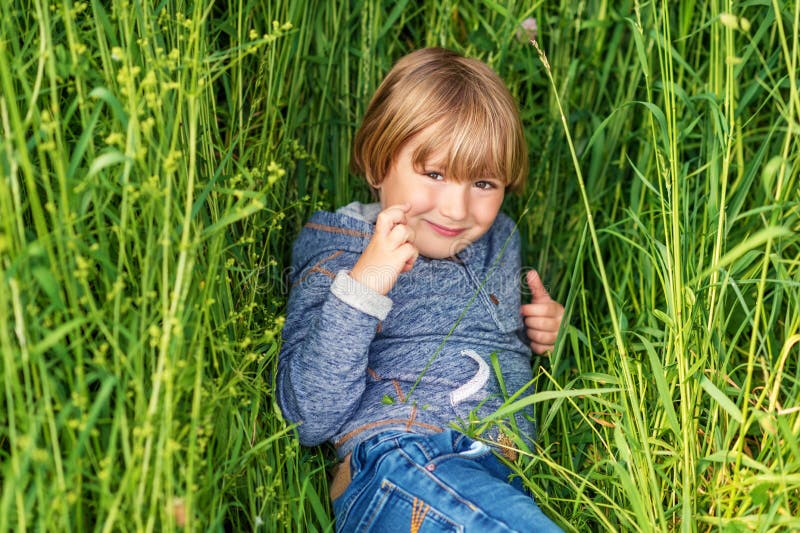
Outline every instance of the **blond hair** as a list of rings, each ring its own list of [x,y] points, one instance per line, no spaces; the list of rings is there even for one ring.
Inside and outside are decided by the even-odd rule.
[[[373,189],[381,183],[389,171],[396,155],[409,140],[424,129],[431,128],[413,155],[413,165],[421,167],[439,150],[446,150],[444,174],[460,181],[492,178],[500,181],[508,188],[521,191],[527,179],[528,167],[527,149],[516,103],[499,76],[483,62],[462,56],[454,51],[440,48],[424,48],[408,54],[399,60],[384,79],[371,100],[355,139],[351,163],[352,171],[365,177]]]

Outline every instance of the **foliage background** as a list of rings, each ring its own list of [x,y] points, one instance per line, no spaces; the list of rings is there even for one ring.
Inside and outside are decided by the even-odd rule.
[[[532,172],[527,192],[505,202],[524,234],[524,264],[538,268],[569,314],[556,351],[548,358],[534,358],[537,392],[526,399],[537,407],[541,450],[514,465],[547,513],[569,530],[788,530],[800,528],[799,374],[800,250],[797,177],[800,166],[798,72],[800,5],[794,1],[732,0],[529,2],[236,0],[227,2],[63,1],[5,0],[0,27],[0,346],[2,353],[0,530],[225,530],[310,531],[331,529],[325,470],[334,460],[330,449],[301,449],[275,406],[272,390],[292,240],[311,212],[370,197],[365,186],[348,173],[349,145],[369,97],[395,59],[416,47],[440,44],[483,59],[496,69],[519,101],[530,147]],[[528,16],[536,18],[541,58],[519,26]]]

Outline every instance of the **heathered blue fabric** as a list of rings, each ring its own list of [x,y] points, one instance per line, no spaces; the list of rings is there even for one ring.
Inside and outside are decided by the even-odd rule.
[[[343,458],[356,444],[384,430],[402,430],[428,434],[447,427],[466,428],[472,411],[479,418],[495,411],[505,400],[491,363],[491,354],[496,352],[508,397],[533,379],[520,311],[520,253],[518,233],[510,219],[501,213],[489,231],[453,258],[440,260],[419,257],[411,271],[401,274],[394,288],[387,294],[392,306],[383,322],[375,314],[347,304],[332,291],[333,277],[350,271],[368,243],[375,227],[370,223],[341,213],[315,212],[294,243],[290,280],[292,284],[277,375],[278,404],[287,420],[298,423],[300,442],[307,446],[332,441]],[[521,433],[532,440],[535,433],[529,411],[514,416]],[[477,391],[465,390],[465,385],[475,380],[481,366],[489,368],[489,378]],[[497,441],[499,431],[495,425],[480,436]],[[473,357],[484,359],[482,366]],[[500,423],[509,428],[509,420]]]

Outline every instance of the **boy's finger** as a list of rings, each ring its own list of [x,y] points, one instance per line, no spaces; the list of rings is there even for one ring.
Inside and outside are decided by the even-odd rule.
[[[560,305],[556,305],[552,301],[548,303],[538,303],[524,304],[520,306],[520,314],[526,317],[538,316],[541,317],[559,317],[563,316],[563,309]]]
[[[554,345],[550,344],[548,345],[532,342],[530,344],[531,349],[537,354],[542,355],[547,355],[547,352],[551,352],[554,348]]]
[[[406,272],[410,271],[413,267],[417,258],[418,258],[419,254],[418,250],[409,243],[407,243],[402,247],[412,247],[412,255],[407,259],[400,272]]]
[[[405,224],[405,213],[410,207],[405,208],[409,204],[401,204],[396,206],[392,206],[380,212],[376,220],[376,233],[383,235],[387,234],[398,224]]]
[[[530,341],[533,342],[544,345],[554,345],[557,338],[557,334],[552,332],[534,331],[528,330],[527,334]]]
[[[390,230],[388,237],[389,237],[389,242],[393,242],[398,246],[404,243],[413,243],[414,237],[414,231],[408,226],[406,224],[398,223]]]
[[[406,203],[401,204],[396,204],[389,207],[385,209],[394,213],[399,213],[399,216],[405,221],[405,215],[410,209],[410,204]]]
[[[532,294],[532,303],[536,303],[548,301],[551,299],[548,292],[544,286],[540,276],[536,270],[530,270],[526,275],[526,280],[529,288]]]
[[[412,227],[406,224],[402,224],[405,229],[405,241],[412,244],[412,246],[415,241],[415,235],[416,237],[415,231]]]
[[[533,332],[545,332],[548,334],[552,334],[553,337],[552,341],[554,341],[560,326],[560,320],[554,318],[534,317],[527,317],[524,321],[525,325],[528,330],[529,335]]]

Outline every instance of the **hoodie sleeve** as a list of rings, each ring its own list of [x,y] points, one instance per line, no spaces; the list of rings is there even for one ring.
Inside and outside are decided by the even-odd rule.
[[[352,415],[358,406],[365,388],[369,346],[374,338],[378,322],[386,317],[392,305],[391,299],[373,291],[349,277],[347,268],[351,265],[341,257],[322,264],[318,262],[303,272],[294,280],[290,295],[285,326],[282,333],[283,341],[278,363],[277,387],[278,403],[285,417],[292,422],[297,423],[301,443],[309,446],[316,445],[331,439]]]

